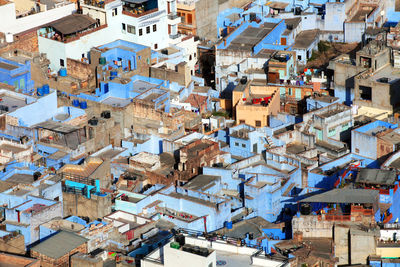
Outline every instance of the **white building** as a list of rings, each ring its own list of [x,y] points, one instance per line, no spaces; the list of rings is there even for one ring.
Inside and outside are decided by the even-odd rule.
[[[25,1],[15,0],[13,2],[6,0],[0,2],[0,14],[1,19],[0,28],[0,32],[6,33],[10,36],[16,34],[27,31],[59,19],[71,14],[75,11],[75,4],[65,0],[55,1],[50,5],[41,4],[41,3],[33,1]]]
[[[162,0],[142,0],[138,1],[128,0],[110,0],[99,3],[91,0],[81,0],[79,3],[79,14],[71,15],[53,23],[49,23],[38,31],[39,52],[46,53],[49,60],[51,69],[57,71],[61,68],[66,67],[66,62],[67,58],[78,60],[89,57],[88,53],[92,47],[96,47],[119,39],[148,46],[155,50],[159,50],[168,47],[171,43],[176,45],[182,42],[182,38],[177,32],[178,24],[180,21],[180,17],[176,16],[176,5],[175,0],[166,1]],[[189,50],[187,52],[195,55],[195,52]]]

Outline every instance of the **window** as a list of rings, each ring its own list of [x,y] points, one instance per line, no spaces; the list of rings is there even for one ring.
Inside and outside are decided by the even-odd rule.
[[[64,67],[64,60],[62,59],[60,59],[60,66],[63,67]]]
[[[193,60],[192,59],[192,55],[189,55],[189,61]]]
[[[302,56],[300,55],[299,54],[297,58],[299,59],[297,60],[302,60]]]
[[[194,55],[195,59],[197,56],[197,54],[195,52]]]
[[[156,32],[157,30],[157,25],[155,23],[153,26],[153,32]]]
[[[245,124],[245,120],[239,120],[239,124]]]
[[[127,29],[128,33],[135,34],[136,34],[136,30],[135,26],[129,25],[128,24]]]
[[[239,146],[239,143],[237,142],[235,142],[235,146]]]
[[[82,58],[85,58],[85,56],[86,55],[82,54]]]
[[[246,148],[246,144],[242,144],[242,148]]]
[[[116,16],[118,14],[117,9],[118,8],[114,8],[112,11],[112,16]]]
[[[122,23],[122,30],[125,31],[126,29],[126,24],[124,23]]]
[[[187,22],[188,24],[192,24],[193,23],[192,18],[192,14],[187,14]]]
[[[347,130],[349,127],[349,123],[346,123],[342,125],[342,131]]]
[[[256,120],[255,123],[256,127],[261,127],[261,121],[260,120]]]
[[[359,149],[357,148],[355,148],[355,152],[358,153],[359,153]]]
[[[141,60],[141,56],[138,56],[138,59]]]
[[[143,34],[143,29],[139,29],[139,36],[142,36]]]
[[[154,44],[154,49],[158,49],[158,44]]]
[[[335,135],[336,133],[336,128],[333,128],[329,129],[328,133],[328,137],[331,137]]]
[[[146,33],[149,34],[150,32],[150,26],[147,26],[146,29]]]
[[[293,92],[292,88],[289,88],[288,93],[290,96],[294,93]]]

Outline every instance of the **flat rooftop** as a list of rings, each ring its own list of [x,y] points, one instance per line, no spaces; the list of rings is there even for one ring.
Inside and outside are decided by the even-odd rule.
[[[16,173],[6,180],[6,182],[20,184],[18,183],[26,184],[30,184],[34,182],[33,175],[25,174]]]
[[[368,16],[374,11],[376,7],[374,6],[360,5],[359,9],[356,13],[350,20],[350,22],[364,22],[366,17],[370,17]]]
[[[110,96],[101,101],[102,104],[110,105],[114,107],[124,107],[131,103],[131,100],[129,99],[119,98]]]
[[[359,183],[373,184],[386,185],[393,185],[397,178],[396,171],[390,170],[373,169],[369,169],[363,168],[365,169],[360,169],[356,178],[356,182]]]
[[[221,177],[220,176],[208,175],[202,175],[204,174],[196,176],[187,183],[182,187],[186,189],[197,190],[206,190],[216,184],[217,181],[221,179]]]
[[[0,69],[11,70],[17,69],[19,67],[8,63],[2,62],[0,62]]]
[[[8,112],[12,112],[22,107],[26,106],[26,101],[25,99],[14,96],[4,94],[0,94],[0,106],[3,106],[8,107]]]
[[[134,81],[133,82],[133,90],[135,91],[144,92],[158,85],[155,84],[140,80],[136,80]]]
[[[275,23],[265,23],[259,28],[249,27],[245,30],[237,37],[233,40],[231,42],[227,49],[238,50],[250,50],[266,36],[268,35],[277,24]]]
[[[296,37],[295,40],[293,47],[293,49],[307,49],[316,39],[319,33],[319,32],[318,28],[317,30],[308,30],[300,32]]]

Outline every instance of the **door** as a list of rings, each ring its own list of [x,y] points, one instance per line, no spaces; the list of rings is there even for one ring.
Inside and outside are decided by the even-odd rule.
[[[281,38],[281,45],[286,45],[286,38],[282,37]]]
[[[317,137],[318,140],[322,140],[323,138],[322,130],[316,129]]]
[[[301,98],[301,88],[296,88],[295,92],[295,96],[297,100],[300,100]]]

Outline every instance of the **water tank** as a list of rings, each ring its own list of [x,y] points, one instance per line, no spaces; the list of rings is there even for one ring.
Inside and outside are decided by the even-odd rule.
[[[75,99],[72,101],[72,105],[75,107],[79,107],[80,105],[80,104],[79,100]]]
[[[13,38],[13,34],[9,32],[8,32],[6,33],[5,34],[5,41],[8,43],[12,43],[14,41]]]
[[[100,57],[99,60],[99,64],[101,65],[105,65],[106,63],[106,58],[104,57]]]
[[[86,101],[82,101],[81,103],[80,101],[80,108],[82,109],[86,109],[87,107],[87,102]]]
[[[233,224],[232,221],[229,221],[225,222],[225,225],[227,229],[232,229],[233,228]]]
[[[111,112],[109,110],[105,110],[107,111],[103,111],[101,114],[101,117],[107,119],[111,118]]]
[[[38,87],[37,90],[37,95],[39,96],[43,96],[44,95],[44,91],[43,87]]]
[[[68,76],[67,75],[67,69],[65,68],[61,68],[59,71],[59,76],[64,77]]]
[[[178,244],[179,243],[180,246],[184,246],[185,244],[185,236],[180,234],[178,235],[176,235],[175,240]]]
[[[300,213],[303,215],[307,215],[311,214],[311,205],[307,203],[305,203],[301,205],[300,209]]]
[[[246,84],[247,82],[247,76],[243,76],[240,81],[241,84]]]
[[[50,92],[50,88],[48,84],[44,84],[46,85],[43,85],[43,93],[45,94],[49,94]]]
[[[94,117],[88,121],[89,124],[93,126],[96,126],[98,123],[98,119]]]

